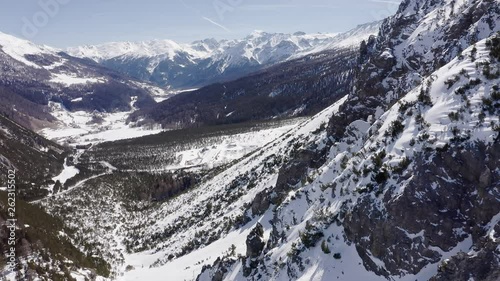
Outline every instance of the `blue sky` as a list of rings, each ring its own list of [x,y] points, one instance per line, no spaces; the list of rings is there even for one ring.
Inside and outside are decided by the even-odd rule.
[[[207,38],[243,38],[254,30],[262,30],[270,32],[342,32],[354,27],[358,24],[379,20],[396,12],[398,0],[232,0],[1,0],[0,19],[0,31],[28,39],[37,43],[49,45],[61,48],[86,44],[95,44],[112,41],[137,41],[155,39],[170,39],[180,42],[187,42]]]

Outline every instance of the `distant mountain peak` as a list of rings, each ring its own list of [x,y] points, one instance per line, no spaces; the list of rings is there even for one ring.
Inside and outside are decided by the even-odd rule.
[[[40,68],[40,66],[26,59],[26,55],[54,54],[60,51],[54,48],[43,45],[38,45],[27,40],[16,37],[15,36],[0,32],[0,49],[5,53],[13,58],[18,61],[35,68]]]

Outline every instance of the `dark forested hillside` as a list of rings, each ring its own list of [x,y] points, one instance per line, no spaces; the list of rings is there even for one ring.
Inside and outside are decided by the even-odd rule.
[[[52,183],[52,177],[56,176],[62,171],[65,156],[68,154],[68,149],[52,142],[16,123],[4,116],[0,115],[0,182],[3,183],[7,182],[7,175],[8,169],[13,169],[17,171],[16,176],[18,195],[24,199],[35,199],[43,197],[47,194],[47,190],[40,188]]]
[[[214,84],[195,91],[177,95],[153,107],[135,113],[131,116],[130,121],[144,120],[141,122],[156,122],[162,124],[166,128],[178,128],[218,124],[223,124],[283,117],[312,115],[320,111],[346,94],[351,89],[358,61],[358,49],[338,49],[308,56],[271,67],[249,76],[231,82]]]

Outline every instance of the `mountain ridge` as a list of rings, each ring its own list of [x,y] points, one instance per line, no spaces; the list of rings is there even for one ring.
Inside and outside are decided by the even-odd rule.
[[[354,29],[340,34],[308,34],[297,32],[293,34],[258,32],[254,32],[243,39],[235,40],[222,40],[208,39],[195,41],[190,44],[179,44],[169,40],[155,40],[147,42],[118,42],[99,45],[69,48],[68,52],[74,56],[91,58],[105,66],[136,78],[150,81],[158,85],[178,89],[205,86],[212,83],[230,80],[242,77],[265,67],[313,53],[341,47],[347,48],[357,44],[357,40],[349,41],[346,37],[352,38],[357,36],[359,41],[374,34],[378,28],[379,22],[375,22],[358,26]],[[162,41],[167,43],[162,45]]]

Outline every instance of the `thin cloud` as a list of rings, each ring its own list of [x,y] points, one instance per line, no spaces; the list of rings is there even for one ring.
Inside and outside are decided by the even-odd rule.
[[[401,1],[384,0],[368,0],[371,2],[380,3],[391,4],[396,5],[400,5]]]
[[[261,11],[268,11],[266,10],[272,11],[282,9],[294,9],[315,8],[322,8],[335,9],[338,7],[331,5],[301,5],[281,4],[273,4],[269,5],[245,5],[240,8],[244,10]]]
[[[226,31],[231,33],[232,31],[226,27],[221,24],[218,23],[209,18],[203,16],[202,18],[207,21],[214,25],[215,25],[221,28]]]
[[[183,0],[177,0],[182,3],[183,6],[187,9],[192,11],[203,19],[216,26],[226,31],[227,32],[232,33],[232,31],[223,25],[219,23],[218,23],[211,19],[207,17],[203,16],[200,10],[196,9],[190,5],[188,4]]]

